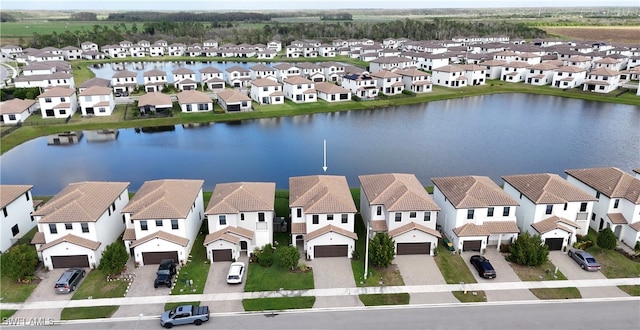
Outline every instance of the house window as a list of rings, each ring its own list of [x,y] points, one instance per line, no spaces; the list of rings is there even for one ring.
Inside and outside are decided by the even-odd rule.
[[[587,203],[583,202],[584,203],[581,203],[580,207],[579,211],[580,209],[580,212],[586,212],[587,207]]]
[[[47,103],[51,103],[52,101],[52,99],[48,97],[46,98],[45,99],[46,104]]]
[[[548,214],[552,214],[553,209],[553,205],[547,205],[546,207],[545,214],[550,215]]]
[[[396,212],[395,215],[395,222],[400,222],[402,218],[402,214],[400,212]]]
[[[596,192],[595,198],[596,197],[598,200],[600,197],[600,192]]]
[[[345,224],[348,223],[348,215],[346,214],[342,214],[341,219],[341,223]]]
[[[616,209],[618,208],[620,199],[615,199],[614,202],[613,208]]]
[[[192,106],[191,104],[187,104],[186,107],[186,111],[192,111]]]
[[[302,212],[300,208],[299,208],[295,211],[297,212],[297,217],[299,218],[303,215],[301,214]]]
[[[14,225],[11,229],[13,238],[14,237],[19,233],[19,231],[18,224]]]
[[[56,234],[58,233],[56,224],[52,224],[54,223],[50,224],[49,225],[49,229],[51,234]]]
[[[178,220],[177,219],[173,219],[172,218],[171,223],[172,230],[178,230],[179,228]]]
[[[317,225],[318,223],[319,225],[319,215],[315,214],[317,215],[313,215],[312,218],[312,223]]]
[[[564,203],[564,208],[562,209],[566,211],[568,207],[568,203]]]
[[[258,221],[260,222],[264,222],[265,220],[265,213],[261,212],[259,212],[258,215]]]
[[[66,110],[64,109],[62,109],[59,111],[60,115],[65,115],[66,114]]]
[[[65,223],[65,229],[68,230],[72,230],[73,228],[72,229],[72,224],[70,223]]]
[[[327,220],[330,221],[332,221],[334,216],[332,214],[328,214],[327,216]]]
[[[241,213],[240,216],[240,220],[243,221],[245,220],[245,216],[244,213]]]
[[[429,221],[431,220],[431,212],[428,211],[424,213],[424,221],[428,222]]]
[[[60,99],[61,102],[66,102],[66,98],[62,97]]]
[[[470,219],[474,219],[474,211],[475,210],[471,209],[469,211],[468,209],[467,215],[467,219],[472,220]]]
[[[510,212],[510,208],[509,206],[505,206],[503,210],[503,216],[509,216]]]
[[[489,207],[487,211],[487,217],[493,217],[494,211],[494,207]]]
[[[162,227],[163,225],[163,220],[155,220],[155,223],[156,227]]]
[[[410,212],[410,218],[416,218],[417,214],[416,212]]]
[[[3,210],[4,217],[7,217],[8,216],[8,212],[5,206],[2,210]]]
[[[148,229],[147,222],[146,220],[142,220],[141,222],[140,220],[140,226],[142,231],[147,231]]]
[[[89,228],[88,223],[84,222],[86,223],[81,223],[81,228],[83,233],[89,233]]]
[[[381,206],[377,206],[376,215],[380,216],[382,212],[382,208]]]
[[[222,225],[226,225],[226,215],[219,215],[219,224]]]
[[[14,114],[9,114],[9,120],[16,120],[16,115]]]
[[[123,224],[126,224],[126,217],[123,213],[122,218]]]

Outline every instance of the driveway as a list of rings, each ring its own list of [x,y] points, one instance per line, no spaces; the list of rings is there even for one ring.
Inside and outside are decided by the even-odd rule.
[[[169,295],[171,290],[165,286],[161,286],[156,289],[153,287],[158,265],[144,265],[136,269],[131,258],[127,263],[127,274],[135,274],[135,277],[130,286],[126,296],[129,297],[156,296]],[[164,310],[164,303],[159,304],[141,304],[121,306],[113,315],[112,317],[138,317],[140,314],[145,315],[160,315]]]
[[[67,269],[65,268],[48,271],[37,269],[36,276],[42,280],[27,299],[26,302],[51,301],[59,301],[70,300],[73,295],[73,292],[69,294],[58,294],[54,292],[54,287],[61,274]],[[19,310],[14,314],[13,318],[26,318],[27,320],[35,318],[48,320],[46,319],[60,320],[60,316],[62,309],[45,309],[41,310]],[[85,269],[88,275],[89,269]],[[84,279],[79,284],[80,287]]]
[[[335,257],[333,258],[316,258],[311,261],[305,261],[308,266],[312,267],[314,279],[314,289],[344,288],[355,288],[356,286],[351,265],[351,259],[344,257]],[[364,306],[357,295],[349,296],[316,296],[316,300],[313,307],[318,308],[343,307],[355,307]]]
[[[549,251],[549,260],[570,280],[597,279],[607,279],[600,271],[594,272],[585,271],[571,258],[567,254],[560,251]],[[625,292],[614,286],[612,287],[594,287],[578,288],[583,298],[621,297],[629,296]],[[597,255],[595,256],[597,260]]]
[[[447,284],[438,268],[433,257],[426,255],[397,255],[392,262],[397,265],[406,286],[423,285],[434,285]],[[410,293],[410,304],[446,303],[455,303],[459,302],[451,292],[438,292],[436,293]]]
[[[470,256],[480,253],[472,251],[464,252],[461,255],[474,277],[478,283],[507,282],[520,282],[521,280],[506,260],[503,254],[498,251],[495,246],[489,246],[485,252],[484,257],[488,259],[496,271],[497,276],[493,279],[487,279],[480,277],[476,269],[470,262]],[[519,289],[517,290],[491,290],[485,291],[487,299],[487,301],[505,301],[528,300],[535,300],[539,299],[529,290],[525,289]]]
[[[204,290],[204,294],[225,293],[243,293],[247,276],[248,262],[248,258],[245,254],[239,258],[239,261],[244,262],[246,266],[243,281],[239,284],[230,284],[226,283],[226,279],[231,262],[215,262],[211,264]],[[204,301],[200,303],[203,305],[208,305],[212,312],[218,313],[223,312],[245,312],[241,300],[226,300],[224,301]]]

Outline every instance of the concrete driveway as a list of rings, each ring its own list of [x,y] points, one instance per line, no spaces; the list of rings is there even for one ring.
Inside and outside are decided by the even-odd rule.
[[[204,294],[225,293],[240,293],[244,292],[245,283],[247,278],[248,260],[248,256],[241,256],[238,261],[244,262],[246,266],[243,281],[239,284],[230,284],[226,283],[226,279],[231,262],[215,262],[211,264],[204,290]],[[241,300],[229,300],[227,301],[204,301],[200,303],[203,305],[208,305],[211,311],[215,313],[226,312],[243,312],[244,310]]]
[[[26,302],[49,301],[59,301],[70,300],[74,293],[66,294],[58,294],[54,292],[54,287],[61,274],[66,270],[66,267],[49,271],[44,271],[39,268],[35,275],[42,280],[27,299]],[[60,316],[62,309],[45,309],[41,310],[19,310],[14,314],[13,318],[26,318],[27,320],[35,318],[48,320],[46,319],[60,320]],[[80,282],[79,286],[81,286],[84,279]],[[85,269],[88,275],[89,269]]]
[[[351,265],[351,259],[344,257],[335,257],[333,258],[316,258],[311,261],[305,261],[308,266],[312,267],[314,279],[314,289],[343,288],[355,288],[356,286]],[[349,296],[317,296],[313,308],[344,307],[355,307],[364,306],[357,295]]]
[[[397,255],[392,262],[397,265],[406,286],[421,285],[434,285],[447,284],[438,268],[433,257],[426,255]],[[410,304],[448,303],[455,303],[460,302],[449,292],[439,292],[437,293],[410,293]]]
[[[567,254],[560,251],[549,251],[549,260],[570,280],[595,279],[607,279],[600,271],[595,272],[585,271],[571,258]],[[621,297],[628,296],[625,292],[614,286],[615,287],[598,287],[578,288],[583,298]],[[597,260],[597,254],[595,257]]]
[[[462,256],[469,269],[478,283],[507,282],[520,282],[521,280],[506,260],[503,254],[498,251],[495,246],[486,248],[484,257],[488,259],[496,271],[497,276],[493,279],[487,279],[480,277],[476,269],[470,262],[470,256],[480,253],[472,251],[463,252],[461,256]],[[487,299],[487,301],[502,301],[525,300],[536,300],[538,299],[530,290],[522,289],[517,290],[493,290],[485,291]]]
[[[170,295],[171,289],[165,286],[161,286],[157,288],[153,287],[158,265],[144,265],[136,269],[131,259],[127,264],[127,274],[135,274],[135,277],[130,286],[126,296],[129,297],[155,296]],[[114,314],[113,317],[136,317],[140,315],[160,315],[164,310],[164,303],[159,304],[142,304],[121,306]]]

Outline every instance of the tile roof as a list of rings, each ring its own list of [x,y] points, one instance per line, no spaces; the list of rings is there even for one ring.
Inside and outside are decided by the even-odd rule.
[[[396,70],[395,73],[404,76],[418,77],[421,76],[430,76],[430,74],[428,73],[415,68],[410,68],[406,69]]]
[[[626,219],[622,213],[608,213],[607,215],[613,224],[627,224],[629,223]]]
[[[484,221],[482,227],[490,233],[492,234],[507,233],[519,233],[520,231],[515,221]]]
[[[147,77],[162,76],[167,76],[167,74],[165,71],[157,69],[151,69],[153,70],[146,71],[143,73],[143,77]]]
[[[82,222],[96,222],[102,215],[128,187],[130,183],[126,182],[79,182],[69,184],[61,191],[32,214],[32,215],[41,217],[38,222],[43,223]]]
[[[35,104],[36,102],[35,100],[14,98],[10,100],[3,102],[0,107],[0,114],[18,114],[23,112]]]
[[[371,229],[375,232],[387,232],[388,230],[387,224],[385,220],[375,220],[371,221]]]
[[[306,227],[306,223],[293,222],[291,225],[291,233],[294,234],[306,234],[307,232]]]
[[[109,95],[112,93],[112,89],[108,87],[98,86],[92,86],[83,90],[79,95],[80,96],[84,96],[103,95]]]
[[[595,201],[595,198],[567,181],[556,174],[543,173],[539,174],[531,174],[503,176],[503,180],[509,184],[525,196],[535,204],[563,204],[568,202],[585,201]]]
[[[38,98],[53,97],[68,97],[72,96],[75,92],[75,90],[70,88],[64,87],[54,87],[47,90],[43,93],[38,96]]]
[[[195,90],[186,90],[177,94],[179,104],[184,104],[205,103],[213,103],[212,99],[205,93]]]
[[[36,232],[30,243],[35,245],[36,244],[44,244],[46,243],[45,234],[42,232]]]
[[[163,231],[162,229],[151,234],[136,240],[131,243],[130,246],[132,248],[140,245],[150,241],[153,239],[159,239],[183,246],[187,246],[189,242],[188,238],[183,237]]]
[[[282,84],[272,79],[264,78],[259,78],[261,79],[256,79],[251,81],[251,84],[257,87],[272,86],[281,86]]]
[[[218,239],[223,239],[235,244],[237,244],[241,241],[239,237],[247,238],[245,239],[253,240],[255,235],[253,231],[244,228],[232,226],[229,226],[224,228],[213,233],[208,234],[205,238],[204,243],[205,246],[209,244]]]
[[[300,84],[314,84],[314,82],[305,78],[301,76],[292,76],[285,78],[283,81],[284,83],[293,85]]]
[[[275,71],[275,69],[271,67],[264,64],[257,64],[255,65],[250,67],[249,69],[253,71]]]
[[[141,107],[149,105],[153,106],[157,106],[172,105],[171,97],[169,95],[158,92],[151,92],[153,93],[148,93],[140,96],[138,100],[138,107]]]
[[[205,214],[235,214],[243,212],[260,211],[273,211],[275,200],[275,183],[259,182],[236,182],[234,183],[226,183],[216,184],[212,196],[206,209]]]
[[[185,219],[189,213],[199,194],[205,181],[200,180],[166,179],[160,180],[146,181],[135,194],[134,196],[122,210],[123,213],[131,213],[131,219],[135,220],[156,219]]]
[[[229,67],[225,69],[225,71],[230,73],[235,71],[240,72],[250,72],[250,70],[241,66],[237,65],[235,65],[230,67]]]
[[[432,72],[433,71],[442,72],[464,72],[465,70],[456,66],[449,65],[445,65],[437,68],[433,68]]]
[[[360,175],[359,178],[363,191],[371,205],[384,205],[388,211],[439,211],[440,209],[427,192],[424,186],[418,180],[415,175],[411,174],[390,173],[386,174]]]
[[[200,73],[223,73],[222,71],[216,68],[209,66],[208,66],[200,69],[199,70]]]
[[[471,223],[469,223],[462,226],[453,229],[454,233],[459,237],[482,236],[486,236],[490,235],[490,233],[485,227]]]
[[[313,176],[290,177],[289,181],[290,193],[290,207],[302,207],[305,213],[311,214],[330,213],[354,213],[357,211],[345,176],[320,175]]]
[[[518,206],[519,204],[506,193],[494,182],[489,177],[483,176],[460,176],[456,177],[449,177],[431,178],[436,186],[452,204],[456,208],[460,209],[471,208],[481,208],[493,206]]]
[[[307,234],[304,239],[308,242],[309,241],[326,234],[332,232],[351,238],[355,240],[357,239],[357,234],[353,232],[337,227],[333,225],[328,225],[319,229]]]
[[[188,68],[183,67],[179,67],[179,68],[172,70],[172,74],[194,74],[196,73],[192,70]]]
[[[602,67],[591,71],[588,73],[589,75],[606,76],[616,76],[620,75],[620,72],[606,68]]]
[[[126,228],[123,234],[122,240],[125,241],[135,241],[136,239],[135,229],[133,228]]]
[[[116,78],[120,78],[133,77],[137,77],[137,73],[136,72],[125,70],[121,70],[123,71],[118,71],[111,77]]]
[[[101,244],[101,242],[94,241],[71,234],[68,234],[55,240],[51,242],[41,245],[38,251],[43,251],[54,246],[64,242],[70,243],[76,245],[90,249],[96,251]]]
[[[327,94],[342,94],[349,93],[351,92],[347,89],[329,82],[320,82],[315,84],[315,89],[320,92]]]
[[[409,223],[404,225],[393,230],[389,231],[389,236],[396,237],[403,234],[413,230],[418,230],[436,237],[438,238],[442,238],[442,236],[439,232],[435,230],[413,222]]]
[[[378,78],[395,78],[400,77],[400,75],[396,73],[386,70],[382,70],[375,72],[371,73],[371,75],[370,76]]]
[[[640,232],[640,221],[637,221],[629,225],[629,229],[630,228],[636,231],[636,232]]]
[[[234,89],[225,89],[221,91],[220,91],[216,94],[218,98],[223,100],[226,103],[242,102],[245,101],[250,102],[251,98],[241,92]]]
[[[32,189],[34,187],[31,185],[0,185],[0,209],[5,207]]]
[[[637,205],[640,204],[640,179],[637,178],[615,167],[604,167],[600,168],[572,169],[564,171],[569,175],[580,181],[590,187],[610,198],[624,198]]]
[[[573,221],[556,216],[552,216],[544,220],[534,223],[531,225],[538,233],[543,234],[556,229],[560,229],[569,232],[569,233],[573,231],[568,227],[579,228],[579,225]]]

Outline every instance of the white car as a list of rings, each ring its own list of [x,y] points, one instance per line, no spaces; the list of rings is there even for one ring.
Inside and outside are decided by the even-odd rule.
[[[231,284],[235,284],[242,283],[243,276],[244,274],[245,264],[242,262],[233,262],[230,266],[228,273],[227,279],[227,283]]]

